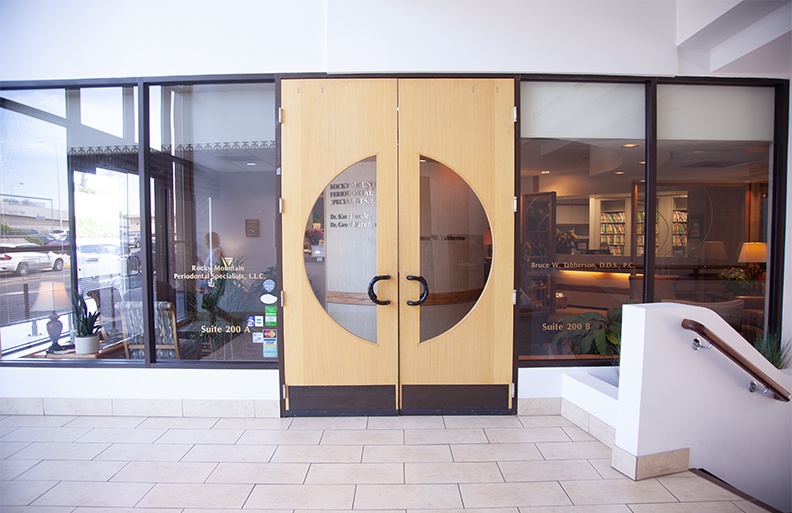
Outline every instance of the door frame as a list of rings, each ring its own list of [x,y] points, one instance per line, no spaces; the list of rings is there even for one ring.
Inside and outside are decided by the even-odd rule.
[[[278,115],[278,123],[276,128],[278,179],[278,197],[282,197],[282,150],[283,146],[282,129],[282,81],[292,79],[341,79],[348,78],[370,80],[379,78],[412,79],[505,79],[512,82],[514,111],[513,122],[513,152],[512,187],[516,197],[520,181],[519,176],[520,135],[519,130],[520,79],[518,75],[510,74],[506,75],[478,74],[461,76],[457,75],[331,75],[323,74],[284,74],[276,77],[276,108]],[[438,413],[451,414],[459,413],[476,414],[516,414],[518,409],[518,358],[515,315],[516,307],[512,305],[512,322],[509,330],[512,342],[511,347],[511,367],[510,402],[509,406],[496,411],[485,409],[472,409],[460,403],[459,409],[446,409],[441,412],[422,410],[406,411],[397,407],[393,410],[369,410],[357,412],[301,412],[313,415],[389,415],[408,414],[434,414]],[[278,362],[279,382],[281,386],[280,403],[281,416],[295,416],[295,410],[286,410],[286,385],[284,345],[288,340],[290,333],[282,328],[282,335],[278,340],[280,357]],[[283,269],[283,231],[282,216],[279,211],[276,228],[276,238],[282,244],[278,251],[279,269]],[[461,397],[470,392],[465,386],[446,385],[443,393],[457,391]],[[511,279],[514,287],[519,276],[519,264],[514,258]],[[514,212],[513,220],[512,247],[517,239],[518,213]],[[493,390],[482,390],[476,393],[480,397],[487,397]],[[279,308],[279,325],[283,326],[283,308]],[[382,396],[383,390],[372,390],[374,396]]]

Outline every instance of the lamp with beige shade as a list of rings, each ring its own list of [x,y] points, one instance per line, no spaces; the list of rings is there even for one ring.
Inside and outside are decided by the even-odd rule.
[[[72,305],[65,288],[64,282],[55,282],[45,281],[40,283],[38,294],[34,303],[31,308],[32,311],[46,311],[51,312],[46,328],[51,341],[51,345],[47,350],[48,353],[60,351],[74,347],[70,345],[66,346],[61,346],[58,342],[63,330],[63,323],[60,321],[58,311],[71,309]]]

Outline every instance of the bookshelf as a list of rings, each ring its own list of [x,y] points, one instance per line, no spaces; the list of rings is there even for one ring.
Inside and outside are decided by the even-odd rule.
[[[625,240],[626,234],[625,229],[626,217],[624,209],[617,211],[602,211],[600,214],[600,244],[606,243],[608,246],[612,255],[625,255]]]

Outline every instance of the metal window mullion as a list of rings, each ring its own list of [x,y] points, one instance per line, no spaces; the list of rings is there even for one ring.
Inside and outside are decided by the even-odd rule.
[[[155,351],[154,304],[153,271],[151,232],[151,213],[150,162],[149,111],[150,101],[148,85],[141,79],[138,83],[139,100],[138,105],[139,128],[138,139],[138,163],[141,227],[142,279],[142,310],[144,331],[143,338],[145,343],[144,358],[147,366],[156,361]]]
[[[657,82],[654,78],[647,82],[645,92],[645,130],[646,148],[645,163],[645,208],[644,279],[643,302],[650,302],[654,300],[656,253],[655,243],[656,237],[657,221]]]

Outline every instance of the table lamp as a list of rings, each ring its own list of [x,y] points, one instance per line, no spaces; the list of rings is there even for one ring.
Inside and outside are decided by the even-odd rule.
[[[63,329],[63,324],[59,319],[58,310],[71,309],[72,305],[65,288],[65,285],[61,282],[53,282],[45,281],[40,283],[38,294],[34,303],[31,308],[32,311],[47,311],[51,312],[46,328],[51,341],[51,346],[47,349],[47,353],[66,349],[58,343]]]
[[[702,262],[711,264],[715,263],[719,264],[727,262],[728,257],[724,241],[718,240],[708,240],[703,243],[699,256]]]
[[[760,264],[765,264],[767,260],[767,244],[764,242],[743,242],[738,258],[738,262],[748,264],[745,269],[746,278],[751,281],[749,292],[753,295],[759,295],[762,291],[762,286],[759,282],[764,279],[764,270]]]

